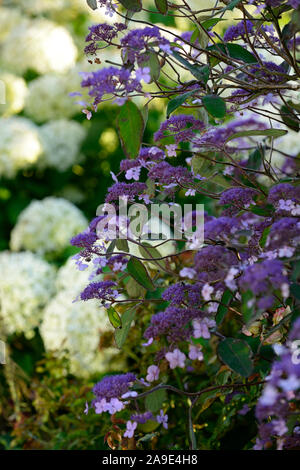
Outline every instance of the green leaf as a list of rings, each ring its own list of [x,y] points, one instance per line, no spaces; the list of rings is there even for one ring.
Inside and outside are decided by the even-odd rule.
[[[96,10],[97,8],[97,0],[86,0],[87,4],[92,10]]]
[[[225,117],[226,113],[226,104],[224,100],[220,97],[217,95],[210,94],[212,95],[207,95],[202,98],[202,102],[204,106],[208,113],[212,115],[214,117],[219,118],[221,119]]]
[[[200,81],[206,83],[209,77],[209,73],[210,69],[208,65],[203,66],[199,66],[192,64],[185,59],[176,51],[172,51],[172,55],[183,65],[193,74],[195,78],[196,78]]]
[[[116,310],[112,307],[110,307],[107,311],[108,317],[111,324],[114,328],[121,328],[122,324],[121,319],[119,315]]]
[[[155,0],[155,3],[156,7],[161,14],[166,15],[168,11],[168,5],[167,0]]]
[[[245,341],[237,339],[231,338],[227,338],[218,344],[218,354],[221,360],[235,372],[244,377],[248,377],[253,372],[252,352],[250,347]]]
[[[300,122],[296,115],[288,106],[284,105],[283,105],[280,110],[280,114],[283,121],[286,125],[288,127],[296,132],[299,132],[300,128],[299,122]]]
[[[191,96],[195,93],[195,90],[194,90],[184,93],[169,101],[167,107],[167,118],[169,117],[172,112],[173,112],[179,107]]]
[[[223,305],[220,304],[217,311],[216,317],[216,321],[217,325],[221,324],[224,318],[228,311],[228,308],[233,297],[233,293],[228,289],[223,293],[221,300],[221,302]]]
[[[121,349],[123,346],[127,338],[132,323],[134,319],[136,313],[134,309],[130,308],[130,309],[125,311],[122,316],[122,327],[119,329],[115,330],[115,334],[114,334],[117,347]]]
[[[227,138],[226,142],[227,142],[236,138],[243,137],[261,136],[266,137],[271,137],[275,138],[280,137],[288,133],[287,132],[286,130],[276,129],[270,128],[272,129],[258,130],[253,130],[241,131],[233,134]]]
[[[250,155],[247,163],[247,167],[250,169],[257,170],[261,167],[262,159],[262,151],[259,149],[255,149]]]
[[[297,299],[300,300],[300,285],[296,283],[292,283],[294,284],[291,284],[290,289],[291,294]]]
[[[149,244],[144,242],[141,247],[139,245],[139,250],[142,256],[147,259],[152,257],[153,258],[161,258],[162,256],[158,249],[154,247]],[[159,268],[164,269],[166,268],[166,262],[164,259],[155,261],[152,262],[157,265]]]
[[[263,231],[262,235],[259,241],[259,245],[263,248],[264,248],[270,231],[271,227],[266,227]]]
[[[242,300],[241,309],[243,316],[244,319],[247,325],[253,318],[254,314],[254,310],[253,293],[250,291],[252,290],[248,290],[242,293]]]
[[[117,124],[119,135],[123,149],[126,155],[131,158],[134,158],[138,155],[141,143],[144,127],[144,121],[143,117],[141,113],[135,104],[131,101],[127,101],[120,109],[118,117]]]
[[[251,205],[250,204],[249,210],[253,213],[257,215],[268,217],[272,216],[272,215],[274,211],[274,207],[271,204],[267,204],[263,206]]]
[[[160,75],[160,72],[161,68],[158,55],[153,51],[149,51],[146,56],[142,63],[143,68],[144,67],[149,67],[150,71],[151,81],[157,81]]]
[[[242,0],[232,0],[228,5],[221,10],[221,12],[226,12],[224,11],[230,10],[230,11],[234,9],[241,1]]]
[[[211,28],[221,21],[226,21],[222,18],[209,18],[201,23],[201,24],[205,29],[209,29]]]
[[[146,289],[151,291],[156,289],[155,288],[151,279],[148,274],[147,270],[141,261],[135,258],[131,258],[127,265],[127,270],[130,275],[136,280],[136,282]]]
[[[163,404],[167,399],[167,395],[165,389],[160,389],[162,390],[157,390],[147,396],[145,400],[145,405],[146,409],[152,411],[150,412],[155,413],[157,412],[161,409]]]
[[[129,10],[133,12],[137,12],[141,11],[142,7],[142,3],[141,0],[119,0],[120,3],[128,10]]]
[[[257,63],[256,57],[246,49],[241,46],[237,44],[225,43],[219,43],[211,46],[207,47],[206,51],[214,51],[218,53],[234,59],[237,59],[244,62],[248,64]],[[212,64],[215,65],[222,59],[217,58],[212,58]]]
[[[116,247],[118,251],[124,252],[128,253],[129,251],[128,243],[126,239],[116,239]]]

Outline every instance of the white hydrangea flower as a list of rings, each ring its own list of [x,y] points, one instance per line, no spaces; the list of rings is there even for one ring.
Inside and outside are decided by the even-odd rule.
[[[69,242],[72,237],[86,228],[87,224],[87,220],[81,211],[74,205],[70,202],[62,198],[48,197],[42,200],[33,200],[21,213],[11,234],[11,250],[16,251],[23,249],[29,250],[39,254],[54,257],[60,253],[69,246]]]
[[[70,121],[63,119],[47,123],[40,128],[40,135],[43,148],[43,153],[39,161],[39,166],[44,167],[52,167],[58,169],[56,170],[64,171],[79,161],[79,153],[80,147],[86,135],[86,132],[82,125],[74,121]]]
[[[87,264],[87,268],[84,270],[79,270],[73,257],[70,257],[62,267],[58,270],[56,280],[55,282],[57,291],[65,290],[72,291],[73,296],[72,300],[87,286],[90,281],[90,276],[93,275],[93,266],[91,263]],[[101,276],[97,276],[97,280],[101,280]]]
[[[48,303],[55,291],[55,270],[51,265],[34,254],[29,252],[13,253],[7,251],[0,253],[0,269],[1,273],[0,282],[0,290],[1,310],[0,315],[3,319],[5,331],[9,334],[18,333],[24,333],[27,337],[31,337],[33,333],[33,329],[38,326],[42,318],[43,307]]]
[[[88,278],[92,271],[90,266],[84,271],[79,271],[76,266],[74,260],[70,258],[58,272],[56,283],[58,293],[45,309],[43,322],[40,329],[46,350],[59,352],[68,351],[72,373],[79,375],[84,375],[95,372],[103,372],[121,367],[118,361],[112,365],[108,363],[118,352],[117,348],[111,347],[99,350],[99,346],[101,334],[114,331],[108,320],[106,309],[99,306],[99,301],[93,299],[86,302],[82,301],[73,301],[88,283]]]
[[[9,73],[1,72],[0,75],[0,83],[1,81],[4,88],[4,92],[5,104],[0,104],[0,113],[5,116],[16,114],[22,111],[24,107],[26,98],[28,91],[27,85],[24,79],[15,75]]]
[[[15,116],[17,117],[4,118],[0,118],[0,176],[4,176],[8,178],[13,178],[16,174],[18,170],[24,169],[35,163],[38,159],[42,152],[42,147],[39,136],[37,127],[29,120],[23,117]]]
[[[22,14],[20,10],[16,8],[6,7],[0,7],[0,41],[3,41],[11,31],[14,28],[22,21]]]
[[[75,99],[69,96],[70,92],[80,91],[80,82],[81,80],[77,69],[65,74],[61,74],[57,75],[53,74],[47,74],[34,80],[29,83],[29,91],[25,105],[25,114],[36,122],[41,123],[46,121],[64,118],[70,118],[81,111],[82,106],[77,104]]]
[[[41,74],[52,72],[65,72],[74,66],[77,58],[77,49],[70,34],[67,29],[43,18],[38,18],[32,19],[26,18],[14,28],[6,38],[2,46],[1,60],[4,66],[8,69],[21,74],[31,69]]]

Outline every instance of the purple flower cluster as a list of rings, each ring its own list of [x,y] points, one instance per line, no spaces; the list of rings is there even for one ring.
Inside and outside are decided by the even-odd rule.
[[[94,98],[93,106],[97,106],[103,99],[104,95],[113,95],[121,99],[126,99],[127,95],[135,91],[141,92],[142,88],[139,80],[132,76],[130,70],[123,68],[109,67],[107,68],[103,68],[94,72],[83,73],[83,79],[80,85],[84,88],[89,88],[89,95]]]
[[[134,202],[135,198],[144,193],[147,189],[147,184],[138,182],[132,183],[124,183],[118,182],[113,185],[108,189],[108,193],[104,202],[109,203],[115,201],[122,197],[127,198],[129,202]]]
[[[242,21],[235,25],[230,26],[226,31],[223,38],[225,42],[228,42],[233,41],[237,39],[246,35],[246,34],[251,35],[253,34],[254,27],[253,23],[249,20],[244,21],[246,22]]]
[[[204,123],[190,115],[181,114],[179,115],[172,116],[161,124],[159,129],[154,135],[154,139],[156,142],[162,139],[167,136],[173,136],[177,144],[184,141],[190,141],[195,135],[195,131],[204,130]]]
[[[288,287],[288,278],[284,273],[283,264],[278,260],[267,260],[260,263],[257,263],[247,267],[246,268],[238,280],[238,284],[242,292],[250,291],[259,299],[257,303],[259,309],[267,309],[273,306],[275,299],[272,293],[275,290],[281,290],[284,297],[286,290]]]
[[[120,398],[126,393],[127,393],[130,388],[136,380],[136,376],[132,373],[123,374],[108,376],[104,377],[101,381],[96,384],[93,389],[93,392],[97,400],[101,400],[103,398],[109,399],[112,398]]]
[[[150,326],[145,330],[144,336],[146,339],[155,338],[163,336],[166,336],[169,343],[174,344],[184,340],[188,340],[191,336],[193,329],[188,325],[192,320],[204,318],[205,314],[197,308],[181,308],[172,306],[168,306],[166,310],[153,315],[151,318]]]
[[[294,346],[296,341],[300,342],[300,317],[295,321],[286,345],[278,345],[274,347],[279,356],[279,360],[275,361],[270,374],[267,379],[267,383],[260,398],[256,408],[256,416],[259,422],[259,437],[256,442],[254,449],[258,450],[271,448],[276,443],[279,450],[285,448],[297,448],[300,444],[300,417],[293,416],[293,410],[300,401],[300,367],[299,354]]]

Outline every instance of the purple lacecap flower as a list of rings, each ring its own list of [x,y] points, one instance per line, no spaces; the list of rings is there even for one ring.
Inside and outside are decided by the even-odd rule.
[[[205,239],[212,240],[216,240],[220,239],[222,240],[226,240],[231,237],[234,232],[238,227],[238,220],[232,217],[223,216],[212,220],[205,224],[204,229],[204,235]]]
[[[280,261],[276,260],[268,260],[247,267],[242,275],[239,279],[239,285],[243,290],[250,289],[256,294],[260,294],[268,291],[269,287],[269,283],[272,283],[275,288],[280,288],[283,283],[287,282],[287,277],[283,273],[283,265]]]
[[[112,289],[112,287],[116,286],[116,283],[112,281],[101,281],[97,282],[93,282],[88,285],[83,291],[80,295],[82,301],[83,300],[88,300],[94,298],[102,300],[105,299],[105,300],[109,300],[113,298],[117,295],[118,295],[117,291]]]
[[[190,339],[192,332],[192,328],[188,326],[190,321],[196,318],[201,318],[206,314],[197,308],[189,307],[191,308],[182,308],[170,306],[165,309],[167,310],[152,315],[150,325],[145,331],[144,336],[146,339],[159,337],[165,335],[170,343],[175,344],[180,341]]]
[[[189,359],[193,360],[197,360],[202,361],[204,356],[201,350],[201,346],[191,345],[189,345],[189,356],[188,354]]]
[[[283,217],[277,221],[272,224],[266,243],[266,247],[272,250],[281,248],[285,246],[296,246],[300,238],[300,234],[299,219],[291,217]]]
[[[195,261],[195,269],[197,273],[197,278],[204,282],[208,282],[221,281],[225,279],[227,275],[229,268],[236,265],[238,261],[234,252],[222,246],[206,246],[197,252],[194,259]]]
[[[180,350],[176,348],[171,352],[166,353],[165,357],[169,363],[170,368],[173,369],[177,367],[184,368],[185,366],[185,362],[186,358],[185,354],[180,351]]]
[[[132,438],[134,436],[134,432],[137,426],[137,422],[135,422],[127,421],[126,430],[124,434],[124,437]]]
[[[174,184],[174,189],[177,189],[178,184],[184,185],[188,185],[192,184],[193,180],[193,176],[187,168],[180,166],[175,167],[171,165],[168,162],[164,161],[159,163],[158,163],[151,168],[148,173],[148,177],[152,180],[157,182],[163,186],[166,186]]]
[[[193,320],[193,337],[196,338],[200,338],[209,339],[211,335],[209,329],[213,328],[217,325],[216,324],[215,320],[206,317],[200,320],[198,319]]]
[[[126,96],[134,91],[140,92],[142,90],[140,82],[135,77],[131,76],[131,72],[127,69],[124,68],[108,67],[99,70],[87,73],[82,73],[83,77],[81,85],[84,88],[89,88],[89,95],[94,98],[93,104],[95,108],[102,100],[104,95],[111,94],[122,97]]]
[[[166,413],[165,415],[163,411],[161,408],[159,416],[158,414],[156,418],[156,419],[158,423],[162,424],[165,429],[168,429],[168,416]]]
[[[96,242],[97,238],[97,236],[95,232],[90,231],[86,231],[77,235],[70,240],[71,245],[79,247],[88,248],[89,248]]]
[[[300,435],[296,432],[290,431],[287,425],[287,420],[290,414],[290,402],[299,403],[300,397],[300,361],[295,360],[295,349],[293,349],[293,341],[300,339],[300,318],[298,318],[293,325],[286,344],[280,348],[276,348],[280,358],[274,362],[272,366],[271,372],[267,378],[267,383],[260,398],[256,407],[256,416],[259,422],[259,437],[257,441],[256,448],[270,448],[274,440],[280,443],[281,448],[296,447],[300,445]]]
[[[190,115],[180,114],[182,115],[178,115],[172,116],[165,121],[161,124],[159,129],[154,135],[154,140],[158,141],[169,135],[173,136],[175,140],[176,144],[178,144],[183,141],[190,141],[195,135],[195,131],[204,129],[204,123]]]
[[[229,211],[226,212],[226,216],[230,214],[232,216],[237,214],[240,210],[244,208],[248,208],[251,203],[253,203],[253,199],[259,192],[251,188],[246,188],[234,187],[236,188],[231,188],[227,190],[222,193],[219,202],[221,206],[225,205],[229,205]]]
[[[130,420],[131,420],[138,423],[139,424],[144,424],[149,420],[154,420],[154,417],[152,413],[153,412],[147,411],[146,412],[138,414],[135,414],[131,415]]]
[[[158,380],[160,371],[159,367],[154,365],[150,365],[147,370],[147,374],[146,379],[148,382],[153,382],[157,380]]]
[[[135,182],[133,183],[116,183],[108,189],[108,193],[106,197],[105,202],[109,203],[113,201],[117,201],[121,197],[127,197],[129,202],[134,202],[135,198],[147,190],[147,186],[145,183]]]
[[[143,64],[147,56],[147,50],[153,50],[153,46],[161,47],[165,46],[169,46],[169,42],[166,38],[162,37],[159,30],[156,26],[152,27],[150,26],[146,26],[148,27],[137,29],[132,30],[121,39],[121,43],[122,51],[125,56],[126,53],[126,59],[128,63],[133,63],[137,60],[138,64]],[[149,44],[151,41],[151,47]]]
[[[196,283],[197,284],[191,284],[177,283],[167,288],[162,295],[163,299],[171,302],[171,305],[178,305],[178,306],[184,302],[189,304],[193,306],[197,305],[200,306],[201,300],[200,285]]]
[[[214,149],[218,149],[222,148],[226,144],[226,149],[229,152],[234,152],[239,151],[243,148],[242,144],[243,140],[239,139],[239,146],[235,147],[229,146],[225,143],[227,139],[234,134],[241,131],[250,129],[257,130],[265,129],[268,127],[267,124],[254,117],[237,119],[236,119],[223,126],[216,126],[207,128],[201,136],[195,135],[192,141],[195,148],[201,150]]]
[[[277,205],[279,201],[279,200],[283,199],[284,200],[291,200],[296,202],[300,202],[300,187],[298,186],[295,187],[288,183],[281,183],[279,184],[274,186],[270,189],[268,197],[268,202],[271,204]]]
[[[104,398],[104,399],[119,398],[123,395],[128,392],[129,388],[133,385],[136,380],[136,376],[132,373],[123,374],[108,376],[104,377],[101,381],[96,384],[93,389],[93,392],[96,397],[96,400],[99,401]]]
[[[250,37],[253,33],[254,26],[253,23],[249,20],[244,21],[246,22],[242,21],[235,25],[230,26],[226,31],[223,38],[225,42],[230,42],[241,37],[246,36],[246,31]]]
[[[126,24],[118,23],[113,24],[115,25],[110,25],[106,23],[103,24],[99,24],[93,25],[89,27],[89,33],[86,38],[86,42],[89,42],[85,49],[85,53],[89,55],[95,55],[98,50],[108,46],[106,44],[110,44],[115,37],[119,34],[117,33],[127,28]],[[104,42],[107,43],[103,46],[100,45],[99,42]]]

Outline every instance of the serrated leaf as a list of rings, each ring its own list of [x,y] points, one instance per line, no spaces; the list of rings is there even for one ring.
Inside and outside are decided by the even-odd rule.
[[[227,138],[226,142],[228,142],[236,138],[242,137],[246,137],[259,136],[276,138],[284,135],[288,133],[287,132],[286,130],[279,129],[275,129],[271,128],[272,129],[258,130],[247,130],[238,132],[233,134]]]
[[[114,328],[121,328],[122,324],[121,319],[117,311],[112,307],[110,307],[107,311],[108,317],[111,324]]]
[[[161,14],[166,15],[168,11],[168,5],[167,0],[155,0],[155,3],[156,7]]]
[[[93,10],[96,10],[98,6],[97,5],[97,0],[86,0],[87,5]]]
[[[191,96],[195,93],[195,89],[191,91],[187,92],[180,95],[175,98],[171,99],[168,103],[167,108],[167,118],[169,118],[170,114],[176,110],[179,107]]]
[[[131,258],[127,265],[127,270],[128,272],[141,286],[150,291],[155,290],[155,288],[149,275],[146,268],[145,267],[141,261],[135,258]]]
[[[162,390],[157,390],[147,396],[146,395],[145,404],[146,409],[154,413],[158,412],[162,407],[163,403],[167,400],[167,395],[165,389],[160,389]]]
[[[233,293],[228,289],[223,293],[221,300],[221,303],[218,308],[216,316],[216,321],[217,325],[221,324],[226,314],[227,314],[228,308],[233,297]]]
[[[135,316],[136,311],[132,308],[128,309],[130,310],[125,311],[123,315],[122,316],[122,328],[115,330],[115,334],[114,334],[117,347],[121,349],[123,346],[127,338],[130,328]]]
[[[141,143],[143,133],[144,129],[144,121],[143,117],[141,113],[135,104],[131,101],[127,101],[120,109],[118,117],[117,124],[119,135],[123,149],[126,155],[131,158],[134,158],[138,155]]]
[[[227,338],[218,344],[218,354],[222,362],[223,362],[235,372],[244,377],[248,377],[253,372],[252,352],[250,347],[245,341],[237,339],[231,338]]]
[[[142,10],[142,4],[141,0],[119,0],[120,3],[128,10],[134,12],[138,12]]]
[[[203,97],[202,98],[202,102],[204,106],[208,113],[214,117],[219,118],[221,119],[225,117],[226,113],[226,104],[224,100],[220,97],[217,95],[210,94],[212,95],[207,95]]]

